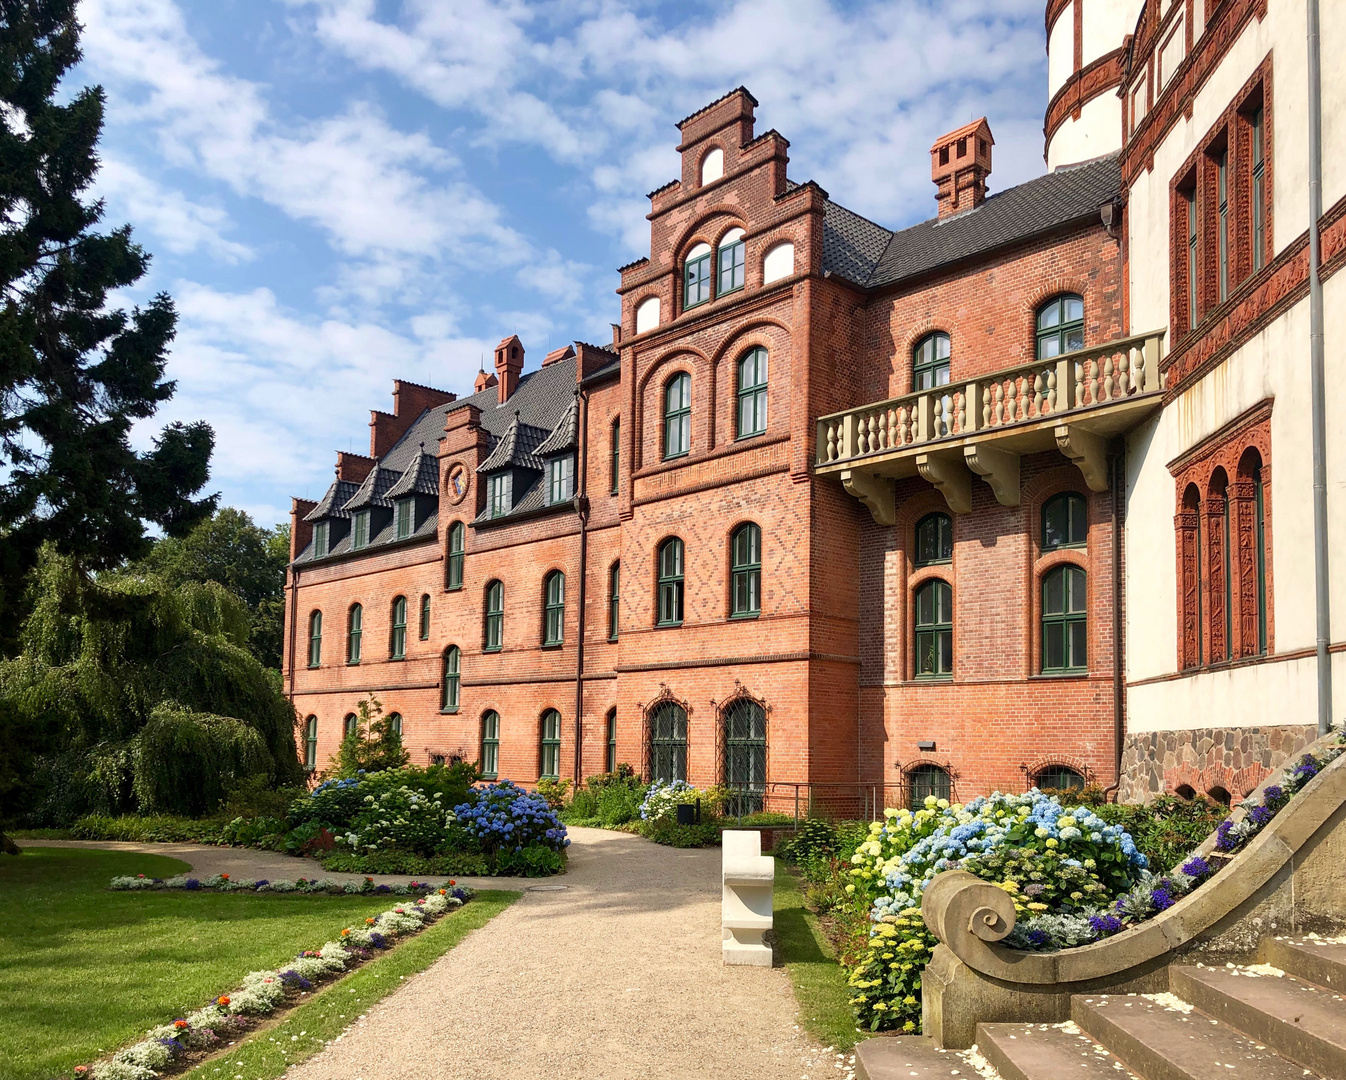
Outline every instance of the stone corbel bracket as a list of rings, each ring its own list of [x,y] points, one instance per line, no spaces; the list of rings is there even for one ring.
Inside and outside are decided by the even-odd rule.
[[[1103,437],[1074,425],[1060,425],[1055,428],[1055,438],[1059,451],[1079,468],[1088,487],[1094,491],[1099,492],[1108,491],[1107,444]]]
[[[1020,506],[1020,455],[994,448],[985,444],[964,447],[964,460],[969,469],[986,480],[1001,505],[1012,507]]]
[[[972,475],[964,464],[963,455],[956,450],[921,454],[916,457],[916,468],[921,477],[935,486],[942,494],[951,511],[956,514],[965,514],[971,511],[971,489]]]
[[[891,478],[860,470],[846,470],[840,473],[840,480],[845,490],[868,508],[877,525],[893,526],[896,520],[893,482]]]

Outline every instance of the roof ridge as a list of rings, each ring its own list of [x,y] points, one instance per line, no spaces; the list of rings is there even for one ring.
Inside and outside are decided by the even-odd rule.
[[[741,84],[720,97],[690,114],[675,125],[680,128],[692,120],[702,115],[721,103],[727,100],[735,94],[741,92],[745,94],[754,107],[760,107],[760,102]]]

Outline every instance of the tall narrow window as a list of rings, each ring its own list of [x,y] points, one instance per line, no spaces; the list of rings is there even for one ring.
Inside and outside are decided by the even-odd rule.
[[[605,764],[607,773],[615,773],[617,769],[617,712],[615,707],[608,711],[606,719],[606,749]]]
[[[1086,573],[1074,565],[1062,565],[1051,570],[1043,579],[1042,636],[1042,669],[1044,673],[1085,671],[1087,667]]]
[[[610,456],[610,492],[613,496],[619,493],[620,460],[620,418],[613,420],[611,427]]]
[[[737,805],[731,809],[743,815],[761,811],[766,782],[766,714],[761,705],[752,699],[740,698],[725,709],[723,739],[725,754],[723,774],[733,800]]]
[[[691,378],[688,373],[679,373],[669,380],[665,388],[664,431],[664,459],[670,459],[685,455],[690,451]]]
[[[547,576],[544,587],[545,598],[544,602],[543,645],[558,645],[563,642],[565,601],[564,600],[565,578],[563,572],[555,571]]]
[[[498,774],[499,758],[500,718],[498,713],[493,710],[489,710],[483,714],[481,722],[481,771],[484,779],[495,779]]]
[[[490,517],[499,517],[509,513],[512,506],[512,473],[507,471],[490,475],[488,483],[488,511]]]
[[[403,733],[403,720],[402,715],[398,712],[393,712],[388,715],[389,728],[400,739]]]
[[[540,778],[559,778],[560,744],[560,732],[561,720],[559,712],[553,709],[543,713],[540,726]]]
[[[484,651],[500,651],[503,643],[503,584],[497,580],[486,585],[485,596]]]
[[[349,737],[358,733],[358,717],[355,713],[350,713],[345,716],[343,723],[343,737]]]
[[[569,502],[574,496],[574,478],[575,460],[572,454],[547,460],[548,488],[548,505],[555,505]]]
[[[454,522],[450,527],[448,537],[448,551],[447,588],[451,590],[461,588],[463,581],[465,549],[465,526],[460,522]]]
[[[1255,272],[1264,266],[1266,245],[1265,144],[1264,109],[1258,108],[1251,117],[1252,164],[1252,240],[1253,244],[1252,263]]]
[[[1200,285],[1199,273],[1197,197],[1196,189],[1194,187],[1186,196],[1187,219],[1188,305],[1189,329],[1196,327],[1199,321],[1199,307]]]
[[[650,780],[660,782],[686,781],[687,733],[687,714],[681,706],[673,702],[665,702],[656,708],[648,717],[648,733],[650,752]]]
[[[1086,503],[1082,495],[1075,492],[1067,492],[1053,496],[1044,504],[1042,514],[1042,551],[1049,551],[1064,547],[1083,547],[1087,541],[1087,522]]]
[[[313,611],[310,617],[310,634],[308,667],[317,669],[321,664],[322,620],[322,611]]]
[[[404,498],[396,501],[396,539],[405,539],[410,537],[414,530],[414,500],[410,498]]]
[[[738,618],[757,617],[760,612],[761,546],[761,532],[757,525],[749,523],[742,526],[734,532],[731,541],[732,554],[731,573],[731,616]]]
[[[1229,288],[1229,246],[1228,195],[1228,165],[1229,155],[1227,149],[1219,155],[1217,162],[1217,219],[1218,283],[1218,300],[1222,303],[1227,299]]]
[[[307,718],[305,726],[305,768],[311,771],[316,768],[318,733],[318,722],[317,717],[312,715]]]
[[[734,228],[727,232],[720,242],[718,250],[718,270],[717,295],[722,295],[743,288],[745,281],[745,261],[746,245],[744,239],[744,229]]]
[[[712,255],[709,245],[704,243],[698,243],[689,252],[685,265],[685,291],[684,308],[691,308],[711,299]]]
[[[665,626],[681,625],[683,618],[684,577],[683,565],[684,557],[683,542],[677,538],[671,538],[660,547],[658,558],[658,625]]]
[[[315,523],[313,534],[313,558],[324,558],[329,552],[330,523],[326,520]]]
[[[354,551],[368,546],[370,539],[370,510],[363,509],[355,512],[352,530],[352,541],[351,546]]]
[[[913,354],[913,386],[916,391],[932,389],[949,383],[950,375],[950,338],[946,333],[936,332],[925,337],[917,345]]]
[[[951,796],[951,779],[947,771],[938,765],[924,764],[916,767],[908,773],[908,779],[910,806],[919,808],[924,805],[926,799],[932,797],[937,800],[949,800]]]
[[[610,641],[618,641],[619,633],[620,605],[619,598],[620,574],[620,563],[614,563],[610,569],[609,580],[608,621],[608,636]]]
[[[407,605],[405,596],[398,596],[393,600],[391,614],[390,655],[392,659],[404,659],[406,652]]]
[[[766,431],[767,421],[767,376],[768,354],[766,349],[757,346],[744,355],[738,362],[738,391],[737,434],[740,439],[760,434]]]
[[[1258,620],[1258,655],[1266,655],[1268,648],[1268,621],[1266,587],[1267,572],[1266,559],[1265,495],[1263,474],[1260,462],[1255,469],[1254,476],[1256,563]]]
[[[1082,298],[1074,294],[1063,294],[1053,298],[1039,308],[1036,320],[1037,359],[1046,359],[1084,348],[1084,315]]]
[[[914,637],[915,641],[915,673],[918,678],[948,678],[952,676],[953,639],[952,616],[952,591],[949,584],[941,580],[933,579],[922,584],[915,593]]]
[[[441,712],[457,712],[459,708],[461,679],[461,652],[457,646],[450,646],[443,655]]]
[[[431,603],[429,594],[423,594],[421,599],[419,633],[420,640],[428,640],[430,636],[431,622]]]
[[[347,662],[353,664],[360,662],[362,645],[362,607],[359,603],[352,605],[348,615],[348,639]]]
[[[949,515],[941,512],[936,512],[924,516],[917,522],[915,537],[915,566],[920,567],[934,564],[951,562],[953,554],[952,520]]]

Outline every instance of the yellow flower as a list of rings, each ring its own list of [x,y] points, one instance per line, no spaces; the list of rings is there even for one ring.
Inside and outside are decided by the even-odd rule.
[[[909,1033],[914,1032],[916,1026],[914,1022],[909,1020],[903,1026],[903,1031]]]
[[[1049,836],[1049,830],[1040,826],[1035,831],[1035,835],[1037,838],[1041,838]]]
[[[933,794],[925,797],[923,804],[926,808],[935,808],[940,802]]]
[[[1011,880],[1007,880],[1000,885],[1005,891],[1013,893],[1019,891],[1020,885],[1017,881]]]
[[[917,1000],[913,996],[909,995],[903,999],[903,1004],[910,1006],[913,1006],[917,1004]]]
[[[1050,838],[1046,840],[1045,845],[1048,848],[1054,848],[1058,846],[1058,841],[1054,838]]]
[[[940,809],[947,809],[951,806],[949,800],[945,799],[939,799],[936,804]]]
[[[1032,902],[1026,905],[1028,909],[1032,911],[1041,912],[1049,910],[1049,905],[1039,902]]]

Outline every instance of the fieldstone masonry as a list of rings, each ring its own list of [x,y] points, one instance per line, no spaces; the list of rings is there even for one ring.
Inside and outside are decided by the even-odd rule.
[[[1237,800],[1251,792],[1268,773],[1315,740],[1316,728],[1308,725],[1237,728],[1203,728],[1146,732],[1128,735],[1124,743],[1121,784],[1118,793],[1118,802],[1147,802],[1163,794],[1209,794],[1222,799],[1227,795]]]

